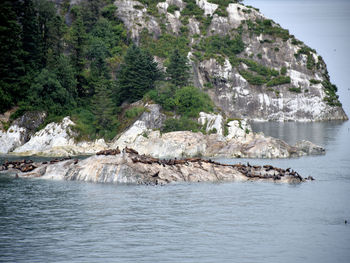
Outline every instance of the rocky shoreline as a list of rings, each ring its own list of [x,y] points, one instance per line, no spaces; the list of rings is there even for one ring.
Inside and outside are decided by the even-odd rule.
[[[125,147],[121,152],[119,149],[101,151],[95,155],[83,160],[69,158],[57,159],[47,162],[35,163],[31,161],[5,162],[0,168],[4,172],[9,173],[17,177],[26,178],[39,178],[55,180],[81,181],[102,183],[127,184],[138,184],[161,185],[178,182],[214,182],[237,181],[263,181],[287,183],[298,183],[310,180],[315,180],[311,177],[305,178],[290,168],[284,169],[274,167],[270,165],[258,166],[248,164],[234,164],[232,165],[219,163],[209,159],[195,158],[173,159],[161,159],[139,154],[138,152],[133,149]]]
[[[141,154],[149,155],[156,158],[180,158],[201,157],[212,158],[216,157],[235,158],[293,158],[308,155],[321,155],[326,153],[324,148],[307,141],[302,141],[293,146],[279,139],[253,132],[247,120],[234,119],[226,119],[220,114],[207,113],[201,112],[198,122],[203,128],[204,132],[179,131],[164,133],[160,131],[165,118],[158,104],[146,104],[144,113],[128,128],[108,143],[103,140],[76,142],[74,138],[74,131],[72,127],[76,124],[67,116],[59,123],[51,123],[41,130],[33,134],[23,132],[17,126],[11,126],[5,134],[0,131],[0,153],[11,154],[21,156],[33,156],[31,155],[54,157],[85,155],[92,155],[102,150],[128,147],[136,150]],[[28,142],[23,138],[28,138]]]

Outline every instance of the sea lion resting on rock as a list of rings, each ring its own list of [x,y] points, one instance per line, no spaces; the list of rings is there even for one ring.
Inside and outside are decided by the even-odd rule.
[[[179,160],[175,159],[164,160],[138,154],[136,151],[130,148],[126,148],[122,151],[117,150],[106,150],[79,162],[75,159],[61,160],[54,160],[53,162],[32,164],[34,169],[26,171],[19,170],[18,177],[39,177],[47,179],[76,180],[95,182],[115,183],[158,184],[165,184],[173,182],[200,182],[237,181],[262,180],[276,182],[298,183],[307,180],[313,180],[310,178],[302,178],[297,172],[274,167],[270,165],[260,166],[255,166],[240,164],[229,165],[199,158],[187,158]],[[18,165],[14,167],[18,170]]]

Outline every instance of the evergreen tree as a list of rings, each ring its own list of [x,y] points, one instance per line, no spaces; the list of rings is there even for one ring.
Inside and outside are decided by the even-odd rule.
[[[101,136],[108,137],[113,137],[117,129],[118,123],[116,117],[114,114],[115,104],[112,99],[112,81],[101,78],[98,82],[95,83],[95,94],[92,99],[93,111],[95,118],[94,124],[96,129],[96,133]],[[113,136],[108,136],[110,132]]]
[[[85,59],[87,36],[79,8],[75,8],[73,13],[76,15],[75,19],[70,29],[69,36],[69,43],[72,49],[72,56],[71,54],[73,64],[75,69],[77,82],[77,90],[79,97],[85,97],[86,93],[84,86],[86,81],[83,75],[83,71],[85,66]]]
[[[24,63],[26,67],[27,72],[31,72],[31,71],[40,69],[40,64],[42,56],[42,42],[41,35],[39,29],[39,25],[38,14],[34,5],[33,0],[24,0],[21,8],[23,12],[20,17],[20,21],[22,25],[22,42]]]
[[[128,50],[124,58],[124,62],[121,66],[118,76],[119,100],[120,103],[124,101],[134,102],[142,98],[145,93],[150,90],[154,88],[154,83],[161,78],[161,73],[158,68],[158,66],[149,52],[141,50],[140,48],[133,44]]]
[[[40,73],[33,81],[30,88],[31,92],[26,100],[27,107],[26,108],[30,110],[33,109],[37,109],[44,110],[51,114],[56,115],[66,114],[67,112],[75,106],[75,102],[73,98],[66,88],[62,84],[56,73],[49,70],[45,68]]]
[[[186,56],[181,54],[178,49],[175,49],[171,55],[170,58],[170,63],[166,71],[169,78],[172,83],[179,87],[182,87],[188,85],[188,80],[190,75],[189,71],[188,60]]]
[[[0,4],[0,77],[0,113],[8,109],[16,103],[21,96],[20,88],[21,88],[19,79],[24,73],[24,69],[22,59],[22,48],[20,36],[21,36],[21,26],[18,21],[16,11],[16,5],[18,5],[20,1],[2,1]]]

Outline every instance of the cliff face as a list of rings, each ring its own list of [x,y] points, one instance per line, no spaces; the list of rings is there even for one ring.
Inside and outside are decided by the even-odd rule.
[[[185,7],[195,1],[167,0],[156,5],[156,10],[149,5],[135,1],[125,0],[118,0],[113,3],[117,6],[115,15],[122,20],[129,31],[132,39],[138,43],[144,43],[142,38],[144,30],[156,40],[166,33],[179,37],[186,37],[188,41],[186,48],[193,68],[193,83],[202,89],[206,90],[216,105],[229,117],[281,121],[303,121],[346,120],[347,116],[343,110],[336,94],[337,88],[329,82],[329,77],[325,63],[315,50],[308,47],[274,22],[268,19],[256,9],[239,4],[231,3],[223,7],[205,0],[195,0],[197,7],[202,12],[192,13]]]

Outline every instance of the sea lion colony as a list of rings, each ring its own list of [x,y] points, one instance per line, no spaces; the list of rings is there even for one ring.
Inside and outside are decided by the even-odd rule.
[[[284,178],[291,178],[293,182],[300,182],[308,180],[313,180],[315,179],[311,176],[304,178],[298,173],[290,168],[285,169],[274,167],[271,165],[260,166],[247,164],[224,164],[208,159],[197,158],[171,159],[159,159],[144,155],[141,155],[133,149],[126,147],[121,151],[118,148],[100,151],[96,155],[101,156],[106,155],[104,156],[112,155],[127,154],[131,159],[132,163],[140,163],[152,166],[156,165],[159,166],[160,171],[154,173],[150,176],[155,180],[151,180],[155,184],[159,184],[157,179],[162,168],[163,167],[169,167],[173,166],[185,168],[191,164],[197,164],[201,168],[206,171],[202,164],[208,164],[212,167],[219,168],[231,168],[234,170],[239,172],[250,180],[257,180],[262,179],[275,181],[279,181]],[[25,177],[27,173],[32,171],[39,167],[50,165],[69,160],[72,158],[68,157],[69,158],[55,159],[48,161],[35,163],[31,160],[11,161],[5,161],[5,163],[0,166],[0,171],[6,171],[10,170],[15,171],[17,170],[21,172],[21,176]],[[75,158],[73,164],[75,165],[80,161]]]

